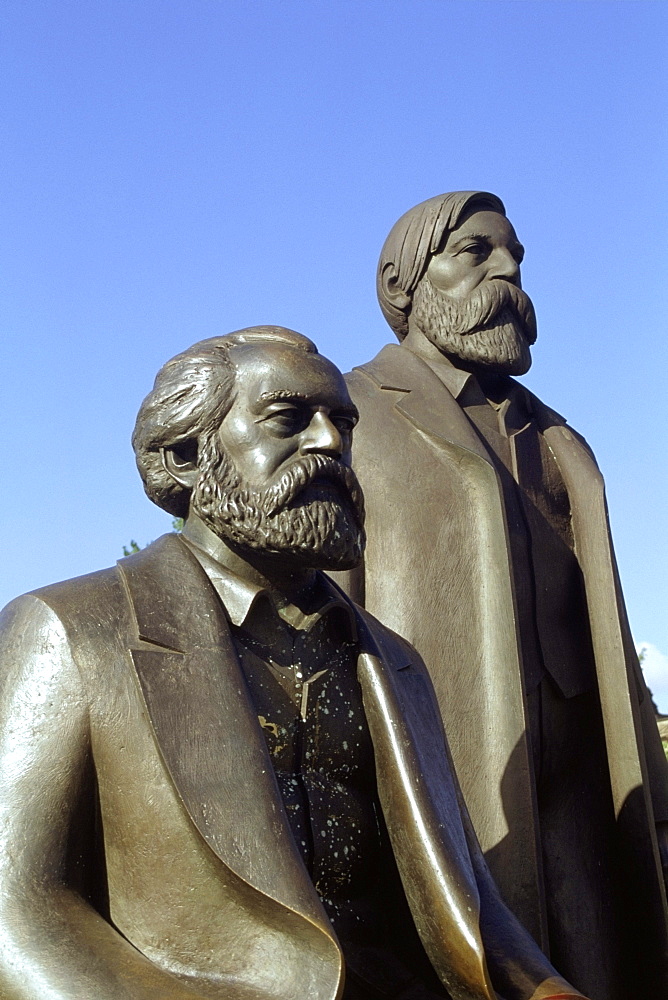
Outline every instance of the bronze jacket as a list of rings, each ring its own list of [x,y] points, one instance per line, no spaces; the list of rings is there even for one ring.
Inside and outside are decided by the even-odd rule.
[[[353,445],[353,463],[366,497],[368,542],[363,566],[341,581],[356,601],[417,647],[427,666],[436,692],[461,789],[483,852],[504,841],[503,860],[492,872],[507,903],[541,941],[541,882],[537,827],[527,740],[514,604],[502,492],[493,464],[459,404],[428,364],[404,347],[389,344],[371,361],[346,375],[349,391],[361,414]],[[648,981],[668,991],[668,945],[665,897],[654,824],[668,820],[668,769],[628,626],[609,533],[603,478],[585,441],[535,397],[530,397],[539,427],[557,460],[570,500],[576,555],[583,573],[604,722],[613,797],[620,839],[626,844],[627,879],[633,910],[659,931],[660,939],[647,940]],[[503,779],[512,792],[514,815],[510,835],[501,796]]]
[[[177,535],[167,535],[114,568],[50,587],[14,601],[4,612],[1,637],[0,756],[0,996],[9,1000],[182,1000],[195,997],[228,1000],[336,1000],[343,986],[342,952],[292,838],[265,744],[240,671],[222,605],[200,565]],[[455,1000],[492,1000],[495,986],[507,1000],[581,995],[569,989],[500,901],[459,801],[425,669],[415,651],[368,615],[357,612],[361,646],[359,676],[376,756],[379,792],[402,878],[417,926],[434,966]]]

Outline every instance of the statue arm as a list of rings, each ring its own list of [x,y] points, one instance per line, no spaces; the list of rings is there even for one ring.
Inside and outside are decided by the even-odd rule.
[[[39,599],[25,596],[6,608],[0,619],[0,993],[7,1000],[74,1000],[81,997],[94,997],[98,1000],[192,1000],[203,995],[160,970],[133,948],[68,882],[68,844],[80,801],[90,790],[86,783],[90,755],[87,702],[64,630],[56,615]]]
[[[647,694],[641,703],[645,756],[648,773],[648,778],[655,818],[657,843],[665,887],[668,895],[668,765],[659,734],[650,697]]]
[[[460,801],[462,818],[480,896],[480,925],[488,964],[494,984],[506,1000],[580,1000],[585,996],[565,981],[552,966],[533,939],[503,902],[486,863],[470,820],[465,804]]]
[[[647,769],[648,780],[656,826],[656,836],[666,892],[668,893],[668,764],[659,733],[653,703],[640,668],[635,657],[635,652],[631,646],[632,662],[636,677],[643,744]]]

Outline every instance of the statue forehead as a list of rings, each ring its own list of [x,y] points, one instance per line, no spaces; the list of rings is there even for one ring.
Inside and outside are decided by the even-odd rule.
[[[230,351],[230,359],[235,367],[237,396],[255,397],[265,392],[291,392],[305,398],[318,397],[324,394],[339,396],[342,401],[348,401],[349,397],[342,374],[331,361],[319,354],[307,352],[287,344],[267,342],[239,346]]]
[[[498,210],[482,206],[473,206],[461,216],[454,228],[449,232],[447,242],[451,242],[467,233],[476,233],[493,236],[502,239],[517,239],[514,227],[506,215]]]

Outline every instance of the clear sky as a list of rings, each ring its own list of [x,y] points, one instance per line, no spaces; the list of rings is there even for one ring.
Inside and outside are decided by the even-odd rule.
[[[606,476],[614,537],[635,639],[651,645],[650,682],[664,711],[668,711],[668,486],[662,400],[668,367],[666,343],[668,224],[666,117],[668,4],[660,2],[573,2],[518,0],[4,0],[0,12],[0,174],[4,212],[0,232],[0,306],[3,332],[2,395],[5,502],[0,603],[25,590],[111,564],[132,537],[142,545],[170,527],[169,518],[145,500],[128,443],[137,408],[161,363],[197,339],[258,323],[278,323],[305,332],[344,370],[369,359],[391,336],[375,299],[374,274],[379,249],[395,218],[420,200],[451,189],[488,189],[501,195],[527,252],[522,278],[539,314],[539,338],[527,384],[589,439]]]

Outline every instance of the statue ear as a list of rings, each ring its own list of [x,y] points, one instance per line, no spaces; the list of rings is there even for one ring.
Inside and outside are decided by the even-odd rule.
[[[199,472],[196,457],[196,442],[187,442],[185,446],[160,449],[161,460],[164,469],[175,481],[185,488],[190,489],[194,487]],[[192,447],[186,445],[194,445],[194,455]]]
[[[383,267],[380,274],[379,279],[385,298],[399,311],[406,312],[412,303],[412,298],[405,293],[398,285],[398,277],[395,266],[392,262],[388,262]]]

